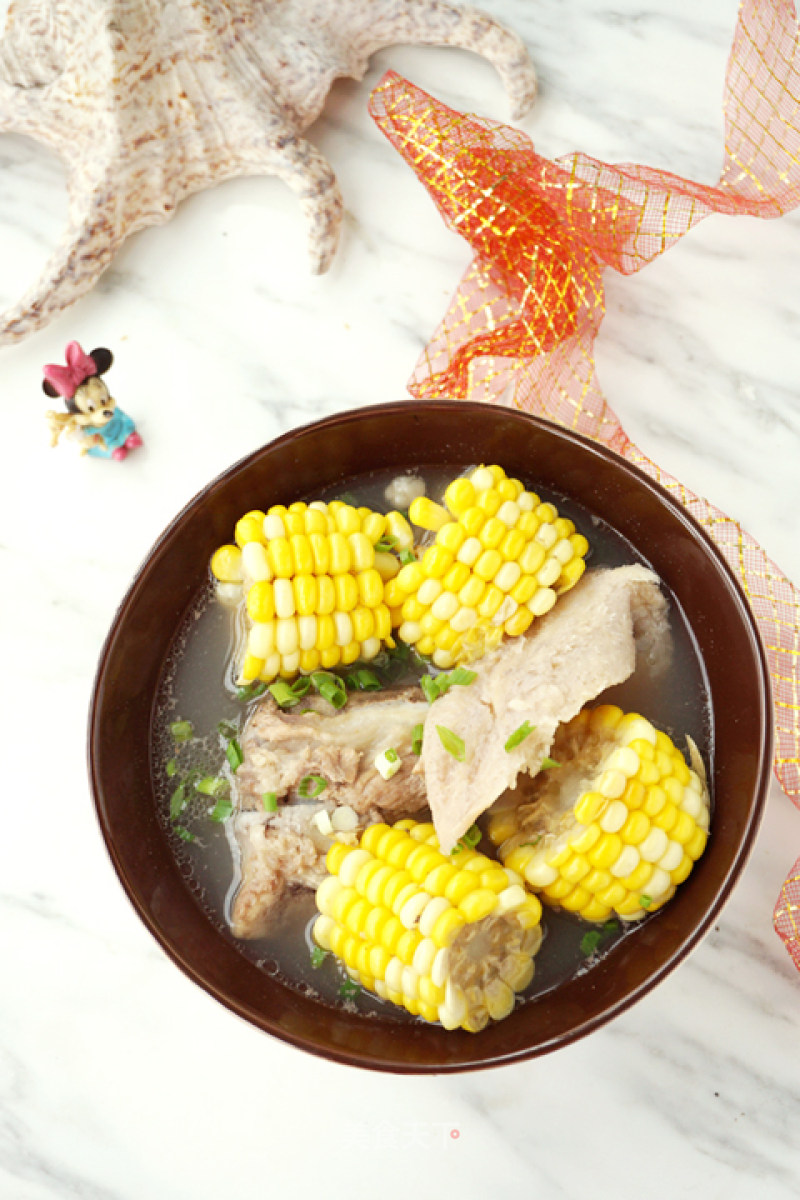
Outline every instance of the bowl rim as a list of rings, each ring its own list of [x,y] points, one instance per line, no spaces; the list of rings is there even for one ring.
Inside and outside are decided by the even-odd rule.
[[[99,654],[89,705],[87,744],[88,773],[95,809],[103,840],[118,878],[135,911],[169,958],[195,983],[235,1015],[288,1044],[331,1062],[392,1074],[451,1074],[484,1069],[525,1061],[575,1043],[629,1009],[667,977],[699,945],[727,903],[753,849],[766,804],[772,772],[775,732],[769,667],[756,619],[738,579],[710,535],[666,487],[609,447],[571,429],[525,411],[473,401],[440,399],[418,401],[406,399],[347,409],[293,427],[235,461],[190,497],[153,543],[136,570],[114,614]],[[424,412],[453,409],[481,412],[496,407],[603,460],[655,496],[704,548],[724,577],[738,608],[742,626],[752,650],[758,685],[756,697],[761,731],[761,752],[745,831],[714,897],[706,912],[666,960],[637,985],[600,1012],[581,1021],[575,1027],[540,1044],[469,1061],[430,1063],[379,1060],[364,1052],[332,1045],[310,1044],[307,1038],[276,1027],[263,1013],[227,994],[158,927],[116,847],[114,830],[106,808],[95,754],[102,696],[112,650],[125,617],[135,605],[145,583],[149,565],[187,515],[210,494],[267,452],[275,452],[302,434],[408,409],[410,405]],[[173,630],[185,615],[185,609],[176,621]]]

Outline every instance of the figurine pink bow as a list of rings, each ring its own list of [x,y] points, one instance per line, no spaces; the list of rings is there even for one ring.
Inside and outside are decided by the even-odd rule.
[[[50,383],[58,394],[67,398],[73,397],[78,387],[90,376],[97,374],[97,367],[93,358],[85,354],[77,341],[71,341],[66,348],[66,366],[55,364],[45,365],[43,369],[44,378]]]

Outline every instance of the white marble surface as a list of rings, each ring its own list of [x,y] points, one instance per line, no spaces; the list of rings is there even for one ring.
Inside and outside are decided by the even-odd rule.
[[[369,89],[390,66],[455,106],[506,120],[505,96],[490,66],[464,52],[396,47],[375,57],[364,82],[339,81],[310,136],[335,165],[348,208],[339,256],[327,277],[307,275],[304,226],[295,198],[274,179],[236,181],[187,201],[170,224],[132,239],[97,289],[49,329],[0,354],[4,757],[4,834],[0,843],[0,1196],[17,1200],[208,1199],[236,1195],[367,1197],[533,1195],[547,1199],[652,1196],[794,1200],[800,1183],[797,1142],[800,979],[771,927],[772,907],[784,875],[800,850],[800,814],[774,785],[756,850],[718,926],[682,967],[630,1012],[581,1043],[542,1060],[471,1076],[420,1079],[373,1076],[311,1059],[241,1023],[178,973],[140,924],[119,887],[99,835],[84,771],[85,720],[95,660],[111,617],[137,564],[173,513],[210,477],[281,430],[343,407],[398,398],[469,257],[365,111]],[[607,278],[608,313],[597,347],[601,381],[631,436],[667,469],[745,524],[792,579],[800,582],[800,397],[800,212],[773,222],[714,217],[635,279]],[[582,149],[602,158],[646,162],[713,183],[721,161],[721,85],[736,14],[736,0],[701,5],[684,0],[486,0],[527,42],[540,74],[541,97],[522,125],[547,155]],[[40,371],[72,339],[114,348],[113,390],[138,423],[147,446],[121,466],[48,449]],[[0,303],[17,299],[57,240],[66,207],[59,165],[20,138],[0,138]],[[33,732],[37,716],[46,723],[45,753]]]

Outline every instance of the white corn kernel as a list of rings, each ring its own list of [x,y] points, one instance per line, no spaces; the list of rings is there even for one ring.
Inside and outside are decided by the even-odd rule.
[[[548,551],[559,540],[557,532],[552,524],[548,523],[544,523],[539,528],[534,536],[534,540],[540,544]]]
[[[480,556],[483,551],[483,546],[477,537],[467,537],[463,543],[456,556],[456,560],[467,566],[472,567]]]
[[[385,981],[388,988],[393,991],[398,992],[402,991],[402,978],[404,966],[403,961],[396,956],[393,956],[387,965],[384,975]]]
[[[550,587],[558,578],[561,572],[561,564],[554,558],[548,557],[542,566],[536,574],[537,583],[542,587]]]
[[[375,637],[369,637],[363,642],[361,648],[361,658],[368,661],[376,657],[379,653],[381,649],[381,643],[379,638]]]
[[[299,648],[297,625],[295,618],[289,618],[276,620],[276,646],[279,653],[284,656],[296,652]]]
[[[543,615],[553,607],[556,601],[556,593],[549,587],[540,587],[531,599],[527,602],[527,606],[534,616],[538,617]]]
[[[422,631],[419,622],[413,621],[404,621],[398,629],[398,636],[401,641],[412,645],[419,641],[422,635]]]
[[[354,887],[356,878],[362,866],[371,861],[373,856],[367,851],[358,847],[345,856],[338,873],[338,879],[343,887]],[[332,824],[335,829],[335,823],[332,817]]]
[[[419,975],[411,966],[404,966],[401,977],[401,990],[406,997],[410,999],[416,999],[419,994]]]
[[[521,577],[521,568],[517,562],[510,561],[503,564],[495,575],[493,582],[502,592],[508,592],[514,587]]]
[[[441,581],[437,579],[430,578],[423,581],[417,592],[417,598],[419,602],[427,607],[432,606],[442,592],[443,588]]]
[[[283,655],[281,665],[281,670],[286,676],[291,676],[299,672],[300,662],[300,655],[299,650]]]
[[[672,882],[669,874],[663,869],[656,867],[651,877],[646,886],[646,893],[652,900],[659,899],[670,887]]]
[[[419,931],[424,937],[428,937],[441,914],[451,907],[449,900],[442,896],[436,896],[429,900],[420,919],[419,926]]]
[[[267,659],[275,647],[275,621],[253,623],[249,632],[247,645],[248,653],[258,658]]]
[[[516,601],[510,596],[506,596],[492,619],[492,625],[499,627],[513,616],[519,607]]]
[[[639,864],[640,859],[640,855],[637,849],[629,845],[625,845],[618,858],[610,869],[611,875],[617,878],[624,878],[632,873]]]
[[[502,503],[496,515],[497,519],[504,523],[508,528],[513,528],[519,519],[521,511],[517,503],[509,500]]]
[[[644,862],[657,863],[667,851],[670,841],[665,831],[657,827],[652,827],[649,833],[639,845],[638,850]]]
[[[312,615],[298,617],[297,622],[299,645],[300,650],[309,650],[315,648],[317,637],[317,617]]]
[[[412,968],[422,977],[429,976],[438,951],[437,946],[430,937],[425,936],[417,947],[412,960]]]
[[[276,617],[284,619],[293,617],[296,611],[293,586],[291,579],[281,578],[273,581],[273,591]]]
[[[484,491],[494,487],[494,478],[492,473],[487,467],[479,467],[468,477],[477,491]]]
[[[415,895],[411,896],[402,907],[398,915],[401,922],[405,928],[410,929],[415,926],[429,900],[428,894],[423,891],[418,891]]]
[[[442,591],[440,595],[436,598],[431,608],[431,613],[437,620],[446,621],[450,620],[459,609],[459,604],[458,597],[453,593],[449,591]]]
[[[453,630],[458,633],[466,632],[476,624],[478,617],[477,611],[474,608],[462,606],[450,620],[450,625]]]
[[[348,646],[353,640],[353,632],[352,621],[349,613],[336,610],[333,615],[335,630],[335,644],[340,647]]]
[[[264,536],[269,540],[276,538],[286,538],[286,532],[284,523],[280,514],[269,514],[264,517],[263,526]]]
[[[574,556],[574,550],[569,540],[565,538],[558,541],[552,548],[550,552],[550,556],[558,561],[562,566],[567,564]]]
[[[517,498],[516,503],[521,511],[532,511],[538,506],[538,501],[534,494],[524,490]]]
[[[454,664],[455,660],[453,655],[448,651],[437,649],[434,653],[432,658],[433,664],[442,669],[450,669]]]
[[[431,979],[435,986],[443,987],[448,977],[450,964],[449,959],[449,950],[445,947],[439,949],[433,961],[430,971]]]
[[[526,902],[526,893],[523,887],[517,884],[512,884],[498,894],[498,912],[514,912]]]
[[[678,843],[668,839],[667,847],[661,857],[656,860],[657,866],[667,872],[675,870],[680,864],[683,858],[683,847]]]
[[[243,574],[252,582],[272,579],[272,572],[268,563],[265,545],[259,542],[248,542],[242,549],[242,562]]]

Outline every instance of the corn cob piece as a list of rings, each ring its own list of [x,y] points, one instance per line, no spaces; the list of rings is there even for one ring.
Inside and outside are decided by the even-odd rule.
[[[589,544],[570,520],[560,517],[556,509],[495,465],[482,467],[449,483],[441,506],[423,495],[412,502],[408,515],[412,523],[436,534],[417,562],[406,564],[386,586],[386,597],[399,638],[444,669],[479,657],[507,636],[518,636],[555,604],[558,596],[572,587],[582,576]]]
[[[431,824],[403,820],[390,827],[384,823],[368,826],[356,847],[340,843],[331,846],[325,862],[330,873],[316,891],[319,914],[313,928],[314,939],[323,949],[332,951],[360,986],[428,1021],[474,1032],[512,1012],[516,994],[528,986],[534,974],[534,957],[541,942],[541,903],[524,889],[519,875],[467,846],[450,856],[441,853]]]
[[[228,601],[237,594],[244,600],[246,642],[239,669],[239,682],[266,681],[374,658],[391,637],[391,617],[384,600],[384,579],[375,546],[385,532],[387,517],[364,507],[359,509],[338,501],[275,505],[266,512],[251,510],[236,523],[235,543],[219,547],[211,558],[211,569],[220,590]]]
[[[710,802],[700,755],[691,743],[692,769],[667,735],[658,731],[644,718],[611,705],[601,705],[593,710],[585,709],[558,731],[551,754],[559,765],[539,773],[533,782],[534,792],[516,807],[493,812],[487,829],[505,865],[518,872],[546,904],[576,913],[588,921],[602,922],[614,914],[630,922],[658,909],[670,899],[704,851],[708,835]]]

